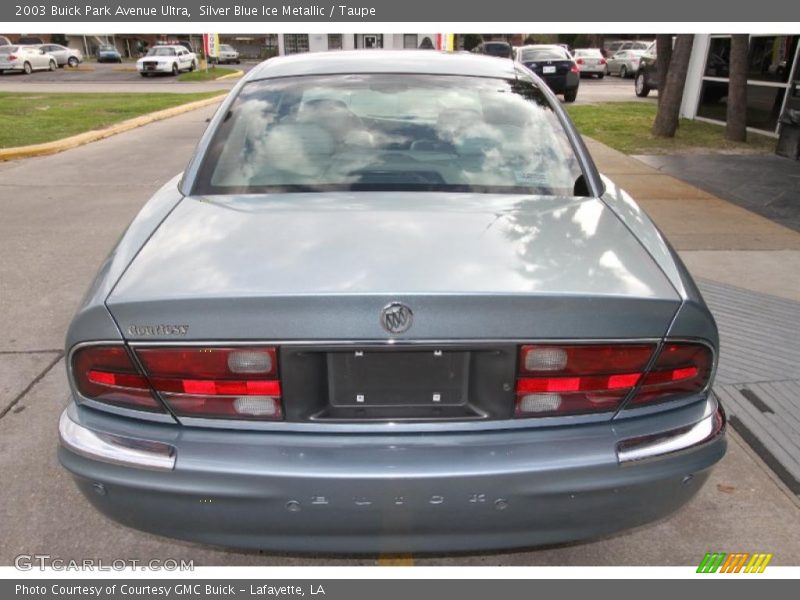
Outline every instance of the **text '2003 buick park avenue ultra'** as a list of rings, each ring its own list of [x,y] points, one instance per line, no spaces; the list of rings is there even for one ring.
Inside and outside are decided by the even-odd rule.
[[[171,181],[147,203],[104,264],[72,322],[67,338],[69,378],[74,400],[60,419],[60,459],[96,508],[124,524],[165,535],[233,546],[299,551],[444,551],[517,547],[593,537],[653,520],[681,506],[697,491],[725,450],[724,415],[710,389],[719,344],[715,323],[683,265],[645,214],[625,193],[600,176],[556,98],[533,73],[511,60],[463,54],[376,51],[317,54],[269,60],[249,73],[218,109],[182,178]]]

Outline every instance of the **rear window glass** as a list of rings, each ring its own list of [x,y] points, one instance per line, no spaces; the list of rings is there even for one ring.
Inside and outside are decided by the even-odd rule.
[[[213,138],[200,167],[192,193],[211,194],[339,190],[389,191],[409,190],[529,193],[548,195],[572,195],[581,171],[561,122],[544,95],[533,83],[498,79],[452,76],[362,74],[309,77],[296,77],[252,82],[244,86]]]
[[[570,58],[567,52],[560,48],[545,48],[543,49],[522,49],[520,52],[520,60],[526,62],[533,62],[547,60],[567,60]]]
[[[19,51],[17,46],[0,46],[0,54],[8,54]]]
[[[579,49],[575,51],[575,57],[594,57],[598,58],[603,56],[599,49]]]

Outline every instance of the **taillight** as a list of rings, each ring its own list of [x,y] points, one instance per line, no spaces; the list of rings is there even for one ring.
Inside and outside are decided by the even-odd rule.
[[[599,64],[603,65],[607,64],[607,60],[604,58],[600,58],[599,60]]]
[[[139,371],[131,359],[125,347],[121,345],[99,345],[80,348],[73,353],[71,368],[74,382],[79,392],[86,398],[122,407],[163,413],[163,407],[153,394],[147,380]]]
[[[630,403],[630,407],[667,401],[690,394],[700,392],[706,388],[709,382],[713,366],[713,354],[709,347],[700,343],[666,342],[662,348],[654,364],[642,381],[637,393]]]
[[[570,71],[573,73],[579,73],[580,71],[580,70],[577,64],[573,64],[571,67]]]
[[[578,58],[576,61],[576,63],[580,65],[584,64],[584,59],[582,58]]]
[[[12,54],[11,53],[8,57],[8,60],[11,61],[17,60],[18,57],[16,55]]]
[[[549,416],[614,411],[638,383],[655,349],[655,344],[571,345],[538,344],[521,346],[519,362],[519,373],[516,390],[516,417]]]
[[[280,420],[283,415],[281,400],[281,385],[278,376],[277,352],[274,347],[183,347],[159,348],[139,348],[135,350],[153,386],[174,413],[180,416],[238,418],[243,419]]]
[[[516,391],[516,417],[527,417],[569,415],[615,411],[636,387],[636,394],[627,406],[633,407],[676,399],[704,390],[709,382],[713,365],[712,350],[704,344],[684,342],[667,342],[662,347],[651,368],[647,369],[655,350],[655,344],[598,344],[594,345],[544,344],[521,346]]]

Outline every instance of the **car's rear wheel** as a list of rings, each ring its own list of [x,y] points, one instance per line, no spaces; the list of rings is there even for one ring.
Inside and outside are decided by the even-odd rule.
[[[627,67],[624,65],[620,67],[619,75],[621,79],[622,77],[623,79],[628,77]]]
[[[191,72],[195,71],[197,69],[197,65],[195,61],[192,61],[189,70]]]
[[[598,75],[598,79],[602,80],[604,78],[605,74],[606,73],[599,73]]]
[[[29,62],[25,62],[23,66],[24,73],[28,75],[32,73],[33,70],[31,65]]]
[[[52,71],[53,71],[57,70],[58,66],[56,61],[55,60],[51,60],[49,63],[49,70]]]
[[[173,63],[172,68],[172,74],[173,76],[177,76],[179,73],[179,69],[177,63]]]
[[[77,58],[73,56],[74,57],[69,57],[68,61],[67,62],[68,66],[74,68],[78,66],[79,62]]]
[[[635,83],[635,90],[636,96],[641,97],[647,97],[651,90],[647,83],[646,75],[643,71],[636,74]]]
[[[573,89],[575,90],[570,90],[565,92],[564,95],[564,101],[568,103],[574,102],[576,100],[577,96],[577,89]]]

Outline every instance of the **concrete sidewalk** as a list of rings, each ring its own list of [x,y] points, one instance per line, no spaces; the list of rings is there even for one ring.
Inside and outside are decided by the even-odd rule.
[[[640,161],[587,138],[587,144],[600,170],[634,197],[661,229],[695,276],[800,302],[800,234],[765,218],[664,173]]]

